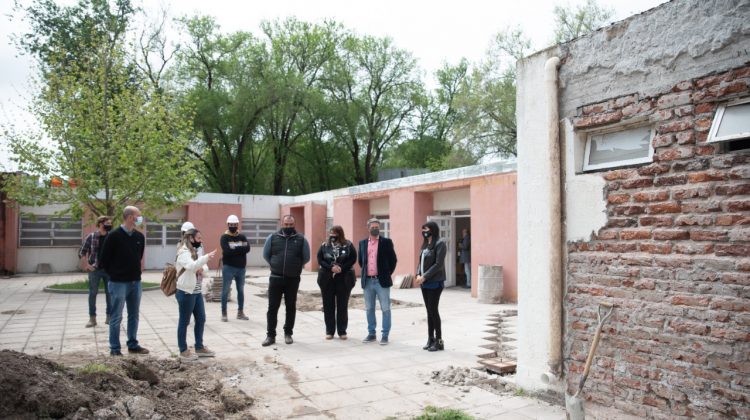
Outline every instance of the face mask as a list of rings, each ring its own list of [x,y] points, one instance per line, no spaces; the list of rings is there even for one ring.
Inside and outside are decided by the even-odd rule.
[[[331,242],[336,242],[338,237],[331,235],[333,236],[329,236],[330,243]]]
[[[102,225],[104,226],[104,230],[108,232],[112,230],[113,226],[111,225],[104,224],[106,225]]]
[[[138,227],[139,226],[143,223],[143,216],[138,216],[135,221],[135,223]]]
[[[380,231],[379,228],[373,228],[371,229],[370,230],[370,235],[374,237],[379,235]]]
[[[283,233],[288,236],[292,235],[296,232],[294,227],[286,227],[282,228],[282,230]]]
[[[433,234],[429,231],[423,231],[422,234],[424,238],[428,238]]]
[[[228,227],[229,232],[232,233],[236,233],[238,229],[238,227],[233,226],[229,226],[231,227]]]
[[[191,246],[192,244],[193,248],[197,248],[196,249],[202,246],[202,242],[191,242]]]

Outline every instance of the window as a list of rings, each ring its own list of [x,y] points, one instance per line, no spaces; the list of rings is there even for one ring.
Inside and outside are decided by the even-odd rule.
[[[182,222],[177,219],[163,219],[162,223],[150,222],[146,224],[145,234],[146,238],[146,245],[160,246],[175,245],[181,240],[181,226]]]
[[[746,98],[741,100],[733,101],[719,107],[716,113],[709,132],[708,138],[707,142],[718,142],[736,140],[750,138],[750,98]]]
[[[250,245],[264,245],[268,236],[278,230],[279,220],[275,219],[248,219],[242,218],[242,232],[246,237]]]
[[[19,234],[19,247],[77,247],[82,245],[82,224],[80,220],[75,220],[69,217],[37,216],[30,216],[22,215],[20,219]]]
[[[654,134],[652,129],[646,126],[611,132],[593,132],[588,134],[586,144],[583,169],[585,171],[617,167],[650,162],[652,161],[653,151],[651,140]]]
[[[390,237],[389,232],[390,234],[390,224],[389,215],[374,215],[373,217],[378,219],[379,221],[380,219],[380,236],[386,237]]]

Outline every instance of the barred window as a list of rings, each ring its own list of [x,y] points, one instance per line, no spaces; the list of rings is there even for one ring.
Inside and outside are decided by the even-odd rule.
[[[177,219],[163,219],[161,223],[155,222],[150,222],[146,224],[145,234],[146,238],[146,245],[163,246],[176,246],[181,238],[181,232],[180,230],[182,222]]]
[[[250,245],[264,245],[266,238],[271,234],[278,230],[279,222],[277,219],[249,219],[243,218],[242,221],[241,231],[246,237]]]
[[[82,241],[82,221],[68,217],[56,217],[44,215],[22,215],[20,219],[19,230],[19,247],[76,247],[81,245]]]

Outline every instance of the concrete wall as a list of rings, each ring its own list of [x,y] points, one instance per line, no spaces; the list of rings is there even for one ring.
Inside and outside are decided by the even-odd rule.
[[[446,191],[438,191],[433,194],[433,207],[435,211],[467,210],[468,210],[471,201],[470,196],[470,188],[463,188],[461,189]]]

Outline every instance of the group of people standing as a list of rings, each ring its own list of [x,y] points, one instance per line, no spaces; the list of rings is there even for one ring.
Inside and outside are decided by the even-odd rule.
[[[333,226],[317,252],[319,268],[317,282],[321,290],[325,327],[325,339],[347,339],[349,297],[356,282],[354,266],[357,262],[362,270],[360,283],[364,293],[367,323],[367,336],[361,341],[368,343],[377,341],[376,299],[381,309],[382,319],[380,345],[388,345],[391,326],[391,306],[390,295],[397,259],[392,240],[380,235],[381,223],[376,218],[367,221],[369,236],[359,242],[357,249],[347,238],[341,226]],[[103,216],[97,219],[97,230],[86,237],[78,254],[89,274],[89,328],[96,325],[96,297],[100,280],[105,282],[107,324],[109,328],[110,355],[122,356],[119,337],[123,308],[128,308],[127,347],[129,353],[148,354],[149,350],[139,345],[137,334],[141,293],[141,263],[145,247],[145,236],[135,228],[143,223],[140,209],[129,205],[123,212],[123,223],[114,230],[111,217]],[[204,251],[202,233],[190,222],[185,222],[181,228],[182,236],[177,248],[175,266],[178,275],[176,297],[179,310],[177,334],[180,357],[189,360],[216,355],[202,342],[206,318],[202,294],[203,280],[209,270],[207,263],[216,256],[218,250]],[[282,217],[280,230],[268,236],[263,247],[263,257],[270,267],[266,337],[261,346],[275,344],[278,313],[283,298],[286,310],[283,328],[285,344],[292,344],[296,312],[296,301],[303,267],[310,259],[310,247],[305,237],[295,229],[295,218],[289,214]],[[414,281],[421,288],[428,318],[428,339],[424,350],[435,351],[444,350],[438,306],[446,277],[445,270],[446,244],[440,237],[437,223],[429,221],[422,226],[423,242]],[[222,253],[222,279],[221,320],[228,323],[227,302],[232,282],[236,284],[238,305],[237,320],[249,320],[244,311],[244,287],[246,256],[250,249],[248,240],[239,230],[239,219],[234,214],[227,218],[227,229],[220,238]],[[187,344],[187,330],[193,318],[195,344],[192,351]]]

